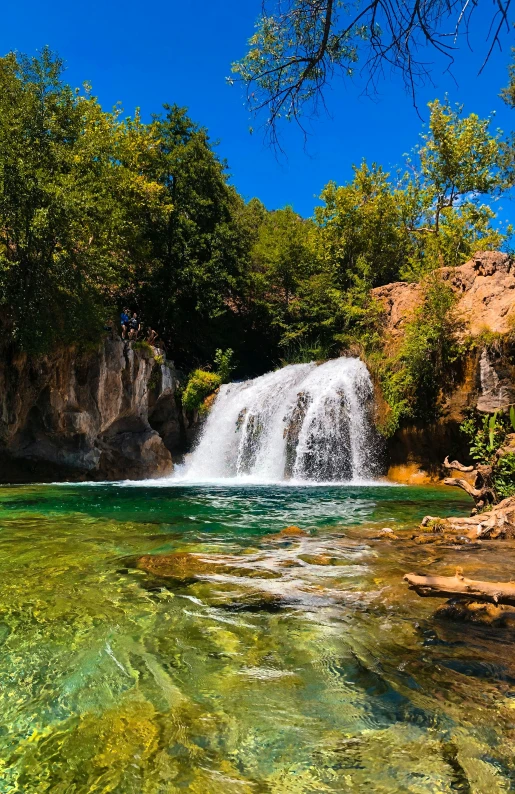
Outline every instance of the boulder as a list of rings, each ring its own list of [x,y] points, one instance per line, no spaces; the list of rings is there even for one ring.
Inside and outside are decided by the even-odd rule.
[[[466,333],[475,336],[487,329],[491,332],[503,334],[513,330],[515,321],[515,264],[508,254],[500,252],[478,252],[471,260],[455,268],[440,268],[437,272],[458,296],[456,311],[466,328]],[[394,342],[402,337],[404,325],[416,307],[421,303],[423,291],[419,283],[395,282],[390,284],[372,289],[372,295],[383,303],[385,314],[386,330]]]

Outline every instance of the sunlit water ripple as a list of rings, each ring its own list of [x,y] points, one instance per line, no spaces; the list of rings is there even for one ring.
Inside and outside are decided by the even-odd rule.
[[[312,487],[172,484],[130,484],[3,487],[0,491],[0,712],[0,793],[133,794],[268,792],[275,794],[325,792],[450,792],[501,792],[514,790],[513,729],[515,674],[513,638],[509,634],[434,621],[435,604],[406,592],[401,574],[408,569],[450,570],[458,552],[375,540],[381,527],[409,527],[427,513],[465,512],[468,506],[459,494],[441,489],[351,484]],[[481,574],[490,565],[509,577],[509,547],[492,544],[481,554],[464,549],[459,560],[469,572]],[[301,533],[279,534],[294,524]]]

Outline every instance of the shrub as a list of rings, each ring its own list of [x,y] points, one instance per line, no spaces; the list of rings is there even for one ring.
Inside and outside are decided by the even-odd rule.
[[[515,453],[508,453],[499,459],[496,468],[494,479],[494,483],[495,489],[501,499],[510,496],[515,495]]]
[[[145,340],[136,341],[132,342],[132,350],[139,350],[150,355],[154,358],[154,350],[150,343]]]
[[[492,466],[492,483],[498,498],[502,499],[515,494],[515,453],[509,452],[503,453],[503,448],[510,434],[515,428],[515,409],[513,405],[508,413],[498,412],[491,416],[483,416],[473,411],[461,424],[460,429],[468,437],[470,448],[470,458],[480,464]]]
[[[161,372],[159,367],[154,367],[148,382],[148,389],[151,391],[158,387],[161,379]]]
[[[182,402],[183,406],[186,411],[192,411],[200,409],[202,402],[220,386],[222,381],[220,374],[197,369],[190,376],[182,396]]]
[[[221,383],[229,383],[231,375],[235,368],[235,365],[233,361],[233,350],[229,348],[226,351],[217,348],[214,359],[214,364],[216,372],[220,379]]]
[[[423,303],[414,312],[410,321],[406,323],[404,338],[397,352],[388,357],[370,356],[371,368],[378,379],[385,399],[390,409],[388,416],[380,429],[384,435],[392,435],[404,420],[431,422],[438,418],[440,392],[453,380],[454,366],[461,352],[456,335],[460,325],[453,312],[456,298],[451,288],[434,275],[426,281]]]

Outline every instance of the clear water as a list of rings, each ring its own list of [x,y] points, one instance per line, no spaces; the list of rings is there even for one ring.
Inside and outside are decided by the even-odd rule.
[[[513,638],[505,632],[434,621],[435,602],[408,593],[400,578],[408,570],[451,571],[457,557],[467,573],[479,575],[495,564],[497,573],[509,575],[511,547],[493,543],[479,553],[418,546],[406,539],[391,543],[373,540],[378,528],[410,526],[427,513],[465,512],[470,506],[451,490],[393,487],[162,487],[94,486],[29,486],[0,488],[0,794],[104,794],[234,793],[391,792],[471,792],[486,794],[515,790],[514,739],[515,671]],[[152,562],[138,563],[140,556],[168,554],[168,568],[152,569]],[[309,533],[299,537],[276,536],[292,523]]]

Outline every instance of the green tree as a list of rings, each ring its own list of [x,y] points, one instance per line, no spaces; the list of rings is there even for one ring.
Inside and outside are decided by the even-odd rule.
[[[389,174],[376,164],[369,166],[364,162],[358,167],[354,166],[354,178],[342,187],[330,182],[321,193],[322,206],[315,208],[315,219],[318,228],[317,245],[326,268],[331,269],[334,274],[335,284],[339,289],[345,289],[353,285],[357,272],[369,282],[370,288],[397,279],[400,267],[410,254],[410,237],[404,224],[402,210],[405,196],[392,185]]]
[[[249,39],[247,54],[233,66],[233,71],[246,87],[248,104],[252,112],[266,111],[266,128],[274,143],[278,142],[277,131],[280,120],[295,121],[303,126],[303,117],[315,114],[325,106],[325,90],[336,75],[351,79],[358,68],[368,77],[368,87],[375,86],[385,67],[398,72],[415,99],[417,85],[430,77],[432,61],[424,51],[425,46],[452,62],[456,48],[466,39],[475,19],[479,3],[442,2],[431,0],[426,2],[394,0],[389,4],[376,0],[348,4],[337,0],[264,0],[254,35]],[[501,34],[509,30],[507,14],[511,0],[500,0],[492,13],[492,24],[489,32],[487,59],[496,45],[500,44]],[[485,20],[478,19],[482,33]]]
[[[148,229],[150,245],[149,254],[152,261],[150,276],[140,290],[149,321],[158,327],[165,341],[173,347],[175,355],[181,360],[211,356],[223,340],[222,322],[231,318],[242,277],[242,263],[246,257],[245,237],[236,217],[242,212],[243,201],[229,184],[226,164],[215,154],[206,130],[193,122],[183,107],[164,105],[164,115],[154,117],[151,127],[159,142],[151,154],[153,179],[163,188],[166,198],[166,210]]]
[[[281,335],[298,316],[298,303],[297,292],[299,284],[307,277],[313,268],[313,256],[309,241],[311,230],[311,222],[304,220],[290,207],[265,214],[259,230],[256,241],[251,251],[251,273],[254,301],[265,310],[263,320],[270,323]]]
[[[4,331],[24,349],[33,352],[43,352],[58,343],[95,341],[112,307],[112,299],[131,257],[135,242],[132,219],[138,207],[145,206],[150,211],[158,210],[161,187],[141,177],[121,162],[127,147],[127,131],[118,111],[106,115],[87,87],[84,93],[74,91],[62,81],[62,61],[45,48],[39,57],[30,58],[11,54],[0,60],[0,285],[5,318]]]
[[[508,67],[508,85],[502,89],[500,96],[509,107],[515,108],[515,62],[514,58],[515,54],[515,48],[512,48],[512,61]]]
[[[423,144],[416,149],[414,158],[408,160],[408,171],[404,179],[406,186],[407,227],[413,238],[413,251],[409,265],[401,270],[401,275],[416,278],[434,267],[443,265],[454,266],[462,263],[477,250],[495,249],[501,245],[506,237],[491,225],[496,216],[488,204],[483,203],[485,198],[504,188],[505,184],[501,169],[501,140],[499,132],[490,133],[491,119],[480,119],[475,113],[465,117],[461,106],[453,108],[447,103],[436,101],[429,103],[430,112],[429,131],[421,136]]]
[[[515,133],[511,132],[501,144],[502,159],[501,164],[503,176],[507,185],[512,189],[515,184]],[[508,84],[501,92],[500,96],[511,109],[515,108],[515,47],[512,50],[512,61],[508,68]]]

